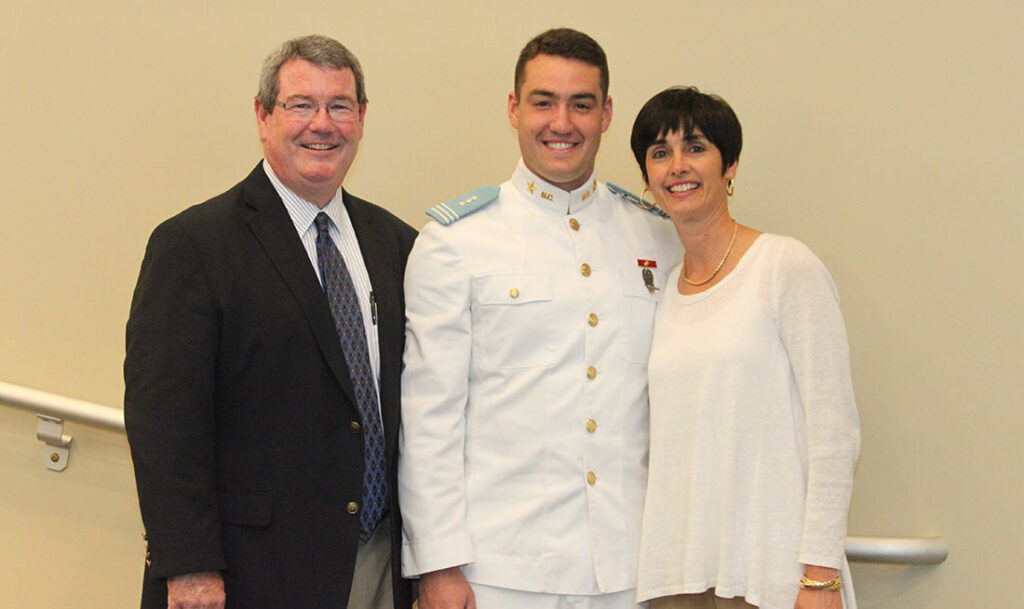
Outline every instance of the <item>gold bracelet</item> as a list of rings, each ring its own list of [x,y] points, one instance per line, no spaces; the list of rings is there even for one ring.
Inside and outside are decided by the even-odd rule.
[[[837,576],[835,579],[824,581],[813,580],[805,576],[802,576],[800,582],[801,588],[812,590],[840,590],[842,587],[842,583],[841,578]]]

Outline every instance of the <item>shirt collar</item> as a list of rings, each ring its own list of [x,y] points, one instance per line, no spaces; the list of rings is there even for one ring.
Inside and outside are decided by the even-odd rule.
[[[528,169],[522,159],[520,159],[511,181],[524,197],[533,202],[543,209],[560,215],[564,214],[568,215],[575,214],[588,205],[595,199],[598,183],[593,172],[584,185],[572,191],[567,191],[551,184]]]
[[[342,199],[342,188],[338,189],[331,201],[322,209],[301,197],[289,188],[277,177],[269,163],[264,159],[262,165],[268,177],[284,204],[297,232],[301,236],[309,230],[318,214],[322,211],[327,214],[336,227],[343,226],[341,217],[345,211]]]

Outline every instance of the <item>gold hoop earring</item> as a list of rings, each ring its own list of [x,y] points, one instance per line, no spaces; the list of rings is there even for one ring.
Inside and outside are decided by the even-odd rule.
[[[731,178],[727,181],[726,188],[727,195],[731,196],[734,194],[735,188],[734,179]]]
[[[648,189],[649,188],[645,187],[642,192],[640,196],[640,205],[645,209],[650,210],[655,208],[655,202],[646,200],[644,197],[648,193]]]

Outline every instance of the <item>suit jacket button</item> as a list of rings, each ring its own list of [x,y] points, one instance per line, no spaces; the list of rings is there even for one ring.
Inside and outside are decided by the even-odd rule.
[[[356,421],[351,421],[349,425],[350,429],[353,433],[357,434],[360,432],[361,428],[360,423]]]
[[[356,501],[351,501],[346,504],[346,510],[348,513],[353,515],[358,513],[359,509],[359,505]]]

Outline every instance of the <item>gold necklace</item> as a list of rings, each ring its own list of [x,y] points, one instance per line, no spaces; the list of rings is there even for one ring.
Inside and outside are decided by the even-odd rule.
[[[729,245],[722,258],[710,276],[702,281],[696,282],[689,280],[686,276],[686,257],[684,253],[684,257],[681,276],[686,283],[692,286],[700,286],[706,284],[716,277],[726,261],[734,244],[738,230],[738,224],[734,219],[734,230]]]

